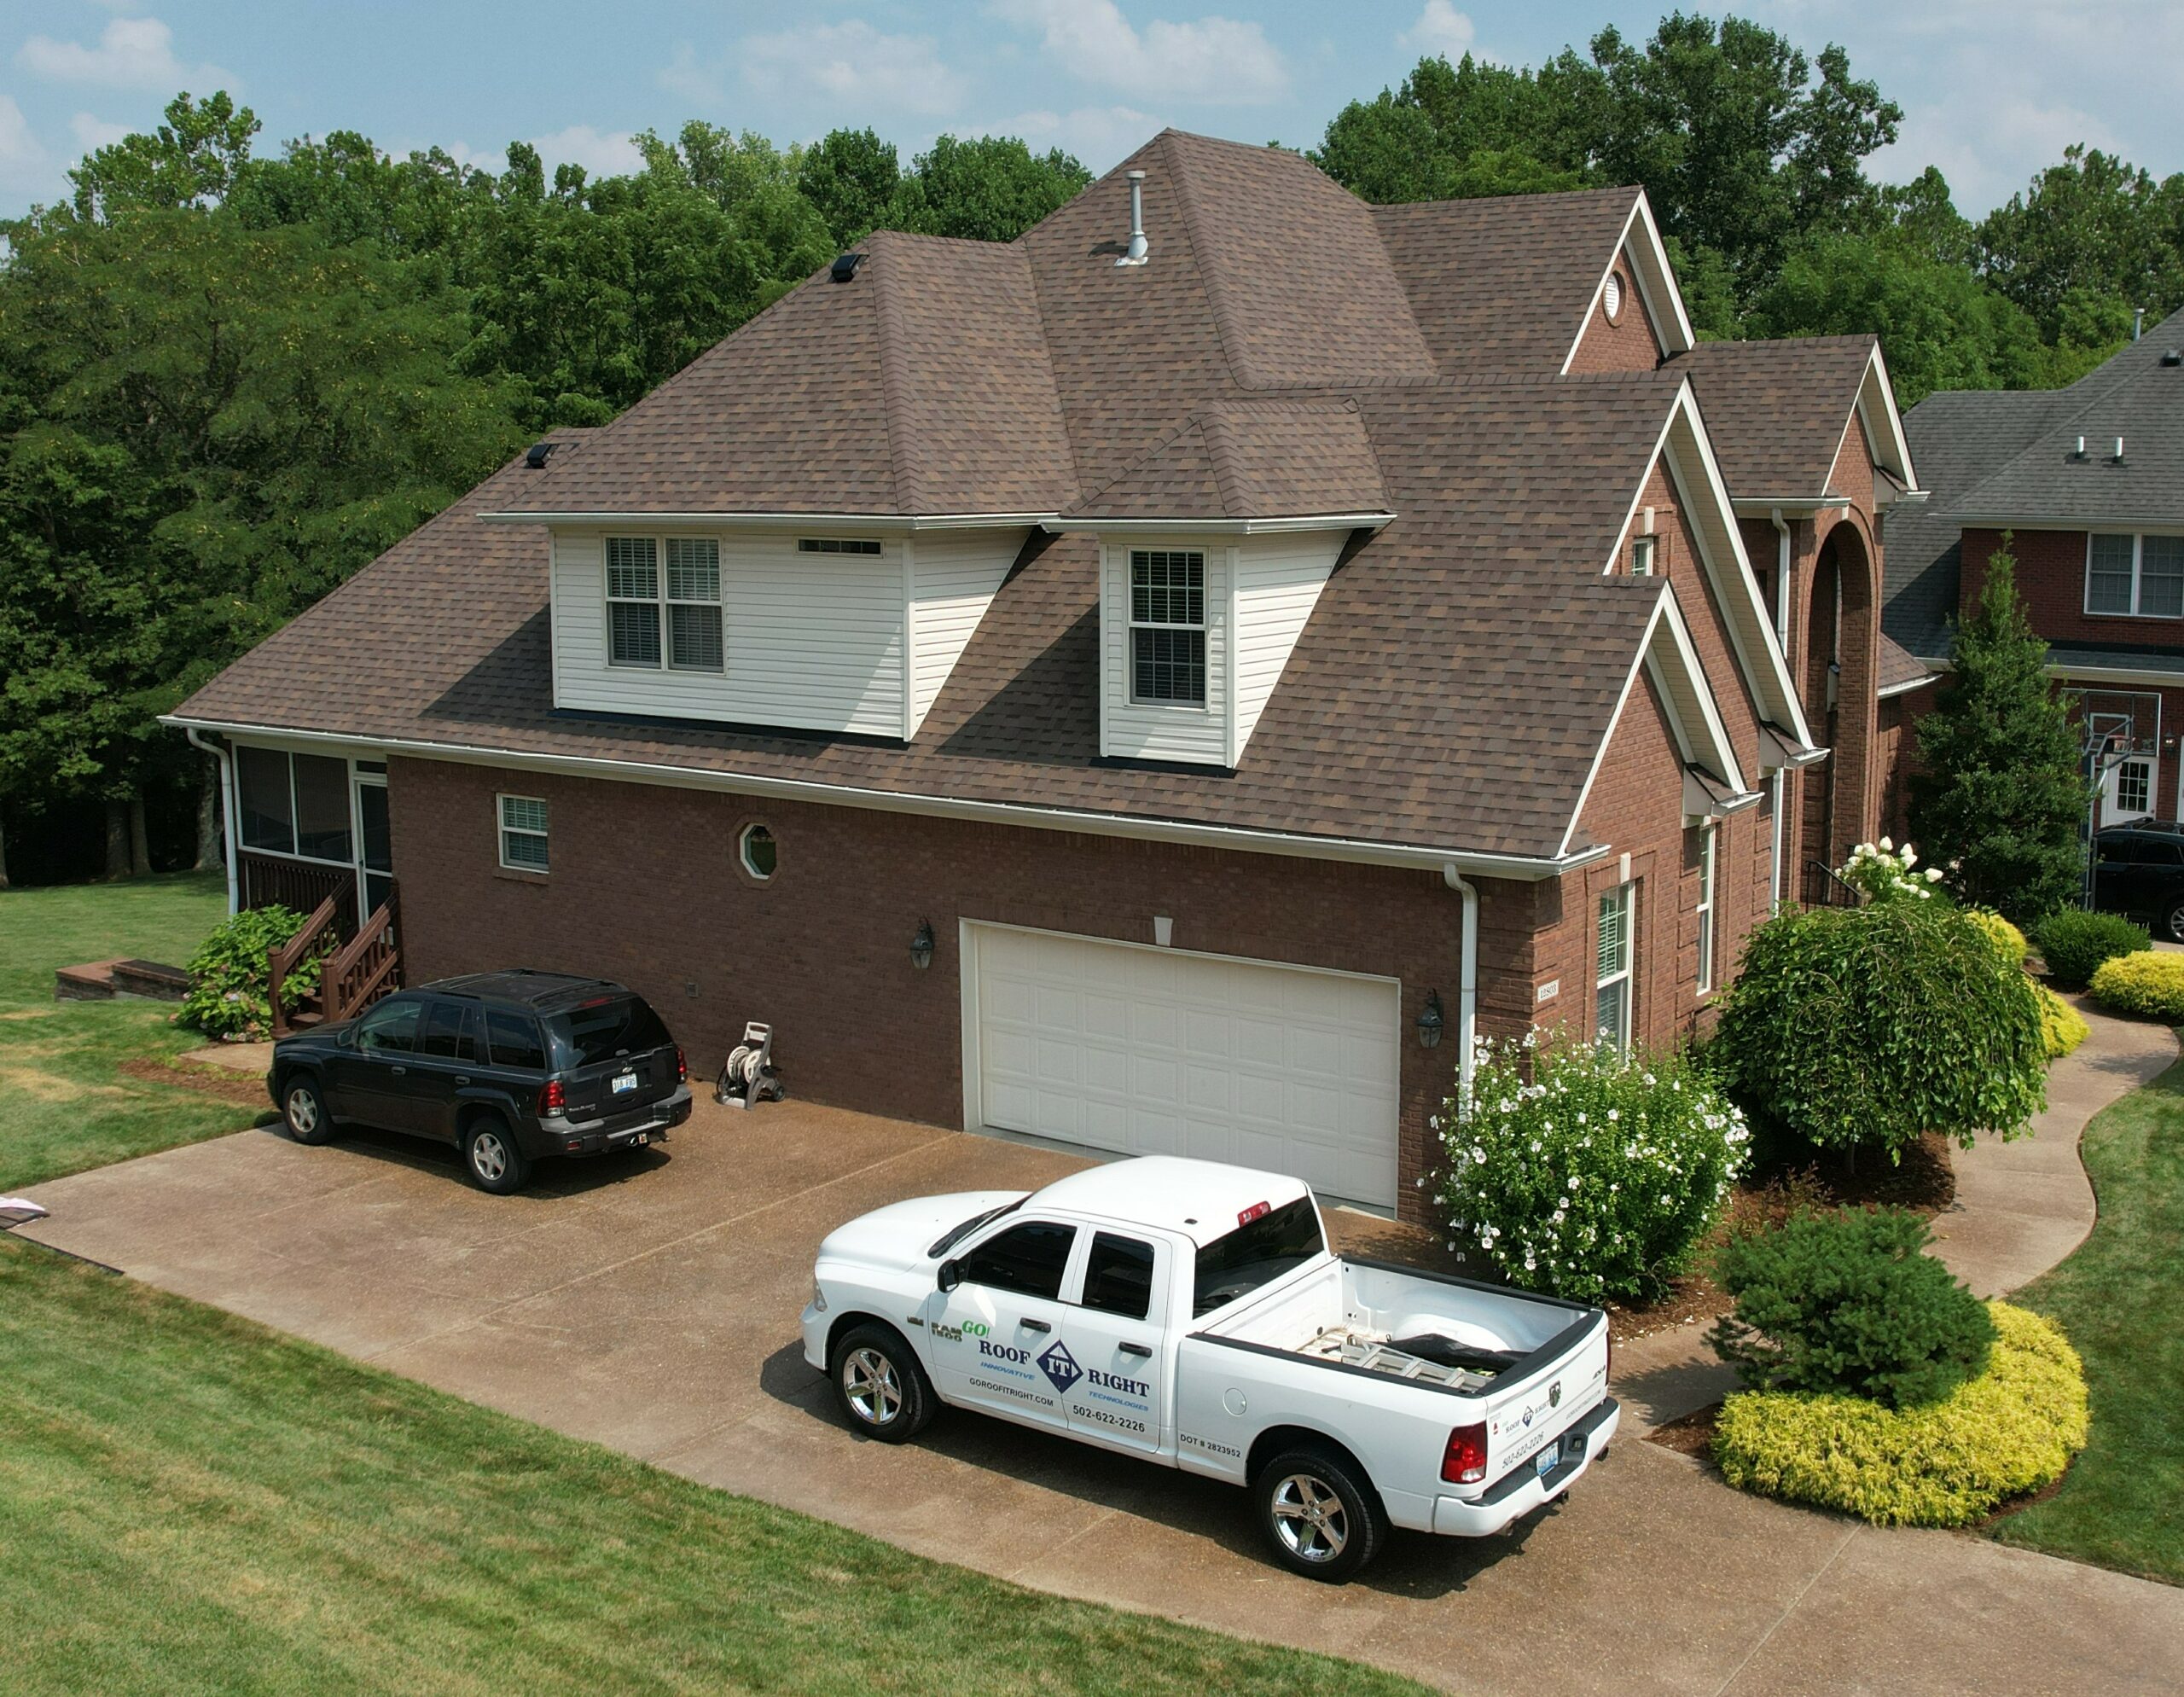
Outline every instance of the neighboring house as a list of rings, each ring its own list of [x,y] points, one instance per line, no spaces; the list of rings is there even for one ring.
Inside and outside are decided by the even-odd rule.
[[[1948,664],[1950,622],[1977,603],[1990,560],[2007,538],[2032,628],[2048,642],[2048,672],[2071,696],[2101,771],[2099,822],[2184,818],[2176,742],[2184,724],[2184,313],[2180,311],[2073,384],[2054,392],[1940,392],[1919,403],[1904,419],[1931,497],[1891,532],[1885,624],[1896,641],[1936,668]],[[1903,698],[1913,718],[1932,706],[1930,685]],[[1908,771],[1916,751],[1905,747],[1901,764]]]
[[[754,1018],[770,1021],[790,1089],[850,1107],[1129,1153],[1171,1151],[1284,1167],[1339,1197],[1419,1215],[1436,1113],[1474,1036],[1560,1024],[1583,1036],[1666,1043],[1693,1029],[1798,860],[1871,828],[1873,621],[1883,510],[1915,479],[1872,343],[1698,351],[1645,198],[1635,189],[1370,209],[1296,155],[1167,132],[1009,245],[877,233],[601,430],[555,432],[214,680],[171,720],[234,748],[239,899],[367,909],[398,887],[401,964],[412,980],[516,962],[619,977],[650,997],[708,1067]],[[1146,256],[1129,261],[1134,188],[1141,188]],[[1832,777],[1827,724],[1859,764]],[[1780,626],[1769,597],[1786,572],[1791,618]]]

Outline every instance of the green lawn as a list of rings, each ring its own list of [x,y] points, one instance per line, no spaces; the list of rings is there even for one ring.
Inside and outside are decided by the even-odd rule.
[[[2069,1259],[2012,1299],[2061,1322],[2085,1361],[2092,1403],[2091,1440],[2053,1497],[2000,1521],[1995,1535],[2006,1542],[2175,1583],[2184,1583],[2184,1426],[2175,1399],[2184,1380],[2184,1064],[2095,1117],[2084,1134],[2082,1155],[2096,1191],[2100,1216],[2091,1237]]]
[[[182,965],[225,913],[221,880],[185,875],[111,884],[0,892],[0,1190],[19,1190],[67,1173],[242,1128],[253,1122],[252,1110],[195,1092],[124,1074],[123,1061],[163,1060],[203,1040],[168,1023],[169,1005],[148,1002],[63,1003],[53,998],[55,968],[124,956]]]
[[[173,1693],[747,1691],[930,1693],[1040,1691],[1397,1693],[1420,1688],[1374,1670],[1022,1590],[815,1520],[699,1486],[619,1456],[495,1414],[212,1310],[0,1238],[0,1686],[11,1693]]]

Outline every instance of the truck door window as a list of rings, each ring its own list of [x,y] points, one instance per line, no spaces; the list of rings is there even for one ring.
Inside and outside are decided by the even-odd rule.
[[[1154,1247],[1143,1241],[1101,1232],[1095,1234],[1085,1270],[1081,1307],[1132,1318],[1144,1319],[1149,1312],[1154,1262]]]
[[[1298,1266],[1322,1252],[1324,1246],[1316,1214],[1310,1197],[1300,1197],[1243,1224],[1199,1249],[1194,1265],[1194,1317],[1230,1303]]]
[[[963,1259],[961,1269],[963,1281],[1039,1298],[1058,1299],[1076,1234],[1076,1228],[1058,1223],[1033,1222],[1015,1226],[987,1241]]]

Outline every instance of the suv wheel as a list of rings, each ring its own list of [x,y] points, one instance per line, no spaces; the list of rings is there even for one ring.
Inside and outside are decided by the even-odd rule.
[[[2184,900],[2179,900],[2169,906],[2165,915],[2164,927],[2170,940],[2184,944]]]
[[[466,1127],[460,1144],[466,1173],[479,1188],[493,1194],[509,1194],[522,1189],[529,1177],[530,1162],[519,1148],[507,1122],[496,1114],[486,1113],[473,1118]]]
[[[863,1324],[852,1328],[835,1344],[829,1372],[838,1404],[852,1429],[887,1443],[902,1443],[915,1436],[931,1419],[936,1398],[913,1350],[897,1331],[879,1324]]]
[[[1327,1449],[1304,1448],[1278,1454],[1260,1470],[1254,1488],[1263,1526],[1277,1559],[1292,1572],[1321,1581],[1337,1582],[1347,1580],[1374,1557],[1388,1534],[1388,1520],[1376,1492],[1355,1465]]]
[[[297,1074],[286,1082],[283,1089],[282,1113],[284,1127],[295,1142],[310,1146],[322,1145],[331,1141],[334,1134],[334,1122],[328,1112],[316,1079],[307,1074]]]

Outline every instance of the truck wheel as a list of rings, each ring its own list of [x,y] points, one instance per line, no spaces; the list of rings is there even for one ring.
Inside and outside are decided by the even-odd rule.
[[[498,1196],[520,1191],[528,1181],[531,1163],[520,1148],[508,1124],[495,1113],[480,1113],[465,1125],[461,1142],[463,1163],[468,1176],[479,1188]]]
[[[830,1374],[838,1404],[851,1428],[885,1443],[909,1441],[930,1421],[937,1400],[921,1364],[906,1340],[890,1327],[865,1323],[851,1329],[836,1343],[831,1357]]]
[[[309,1146],[322,1145],[331,1141],[335,1132],[334,1122],[327,1109],[316,1079],[307,1074],[298,1074],[286,1082],[282,1092],[282,1120],[288,1135],[298,1143]]]
[[[1261,1469],[1254,1486],[1263,1529],[1278,1560],[1292,1572],[1321,1581],[1346,1581],[1374,1558],[1386,1538],[1389,1523],[1376,1492],[1354,1463],[1326,1448],[1302,1448],[1277,1455]]]

